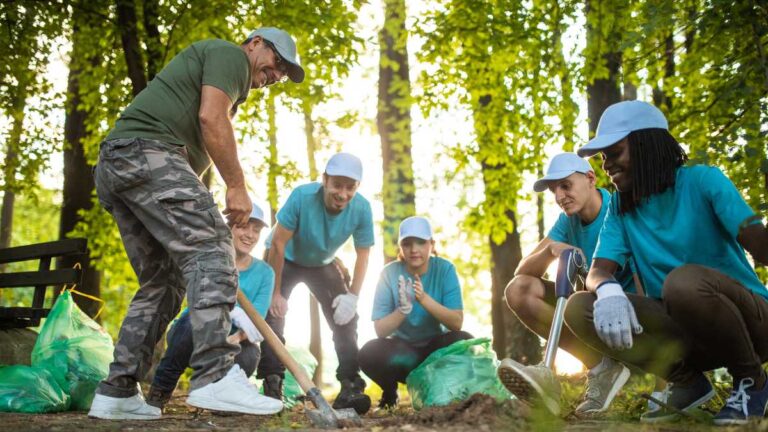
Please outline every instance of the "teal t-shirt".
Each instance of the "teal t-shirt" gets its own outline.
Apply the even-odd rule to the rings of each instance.
[[[447,260],[439,257],[430,257],[427,271],[421,278],[424,291],[437,302],[449,309],[456,310],[463,310],[463,305],[460,285],[456,270],[453,264]],[[398,281],[401,275],[406,281],[413,281],[414,277],[407,272],[405,263],[399,260],[387,264],[382,271],[375,293],[372,315],[372,320],[376,321],[394,312],[399,306]],[[426,311],[419,303],[414,300],[412,311],[393,334],[401,339],[412,342],[425,341],[448,331],[440,322]]]
[[[554,241],[568,244],[580,248],[584,253],[590,267],[604,219],[610,206],[611,196],[606,189],[599,188],[602,200],[602,204],[599,214],[591,223],[584,225],[578,215],[568,216],[563,212],[559,215],[558,219],[549,232],[547,237]],[[619,267],[614,275],[617,281],[621,284],[625,291],[632,293],[636,292],[633,276],[634,268],[630,258],[624,264]]]
[[[254,257],[251,265],[246,269],[239,272],[239,288],[252,304],[262,317],[266,317],[271,301],[274,289],[275,275],[273,269],[265,262]],[[181,313],[180,317],[188,313],[188,308]]]
[[[228,95],[233,104],[232,116],[238,105],[246,100],[251,86],[251,68],[247,56],[240,47],[230,42],[218,39],[210,39],[194,43],[177,54],[133,100],[121,114],[106,140],[121,138],[146,138],[187,146],[191,166],[198,175],[210,166],[210,158],[204,146],[199,120],[202,86],[209,85],[218,88]]]
[[[372,213],[370,204],[362,195],[356,193],[344,210],[338,214],[332,214],[327,211],[323,199],[323,189],[321,184],[315,182],[300,186],[294,189],[276,216],[278,223],[285,228],[294,232],[285,249],[285,258],[297,264],[308,267],[317,267],[326,265],[332,262],[337,250],[352,236],[355,248],[367,248],[374,245],[374,237]],[[272,233],[265,244],[268,249],[271,245]]]
[[[618,215],[618,197],[614,194],[614,202],[609,209],[598,242],[594,257],[624,263],[631,255],[637,267],[638,274],[648,296],[661,299],[663,283],[669,273],[676,268],[685,264],[696,264],[712,268],[731,277],[756,294],[768,298],[768,290],[760,281],[737,240],[739,225],[754,214],[731,181],[718,168],[702,165],[677,168],[675,186],[660,194],[655,194],[629,214]]]

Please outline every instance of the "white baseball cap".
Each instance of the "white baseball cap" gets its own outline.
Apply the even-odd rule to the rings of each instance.
[[[363,169],[361,160],[356,156],[349,153],[340,152],[332,156],[327,163],[325,173],[331,176],[342,176],[350,178],[359,182],[362,180]]]
[[[549,182],[563,179],[577,172],[584,174],[593,170],[588,161],[574,153],[561,153],[552,158],[547,169],[546,175],[535,182],[533,187],[536,192],[543,192],[548,188]]]
[[[425,217],[413,216],[407,218],[402,221],[399,227],[399,234],[398,243],[404,239],[410,237],[414,237],[425,240],[429,240],[432,239],[433,233],[429,222]]]
[[[297,54],[297,47],[292,37],[286,31],[273,27],[262,27],[250,33],[247,39],[250,40],[256,36],[260,36],[265,40],[270,42],[275,47],[281,58],[287,62],[287,74],[291,81],[298,83],[304,82],[305,73],[300,64]]]
[[[578,150],[578,156],[589,157],[625,138],[632,132],[638,130],[655,128],[668,130],[668,123],[663,113],[656,107],[646,102],[635,100],[616,103],[608,107],[601,116],[595,137],[586,145]]]
[[[267,227],[271,226],[270,225],[265,216],[264,211],[252,200],[252,210],[250,214],[249,219],[255,219],[262,222]]]

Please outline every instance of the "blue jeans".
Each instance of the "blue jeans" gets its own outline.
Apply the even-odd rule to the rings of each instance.
[[[190,360],[194,348],[192,327],[189,314],[185,313],[182,317],[175,321],[167,335],[167,348],[163,357],[156,370],[152,387],[165,392],[172,392],[175,388],[180,377],[186,368],[190,366]],[[260,358],[260,347],[245,340],[240,343],[241,348],[239,353],[234,360],[246,374],[249,377],[255,370]]]

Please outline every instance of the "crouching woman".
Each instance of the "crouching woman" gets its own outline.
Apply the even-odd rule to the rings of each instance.
[[[399,225],[399,255],[397,260],[387,265],[382,271],[375,294],[372,317],[378,338],[365,344],[359,352],[359,363],[362,371],[382,388],[383,392],[379,408],[392,408],[398,404],[397,383],[405,381],[408,374],[426,359],[432,352],[458,341],[473,338],[470,334],[461,330],[463,322],[463,307],[460,284],[454,265],[447,260],[433,255],[435,246],[429,221],[422,217],[408,217]]]

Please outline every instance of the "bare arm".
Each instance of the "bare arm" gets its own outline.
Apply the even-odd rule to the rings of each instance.
[[[359,295],[367,270],[370,252],[370,248],[356,248],[356,260],[353,273],[353,277],[350,289],[350,292],[355,295]]]
[[[587,290],[591,292],[595,292],[596,288],[603,282],[615,279],[613,275],[618,267],[617,263],[611,260],[599,258],[595,258],[592,263],[592,265],[587,277],[586,286]]]
[[[377,336],[381,338],[387,337],[393,333],[406,319],[406,315],[397,309],[381,319],[374,321],[374,326]]]
[[[750,253],[755,261],[764,265],[768,265],[768,229],[762,224],[752,224],[741,228],[738,236],[738,240],[742,247]]]
[[[285,262],[285,246],[292,237],[294,232],[289,230],[277,223],[275,227],[268,256],[268,263],[275,272],[275,287],[272,298],[272,302],[269,311],[279,317],[284,316],[287,310],[287,302],[282,296],[280,287],[281,287],[282,270]]]
[[[244,175],[237,154],[237,146],[230,115],[233,103],[223,91],[213,86],[204,85],[201,94],[201,102],[198,115],[204,144],[207,151],[225,183],[227,188],[226,197],[226,206],[224,213],[227,217],[229,224],[243,227],[247,224],[252,205],[248,195]]]

